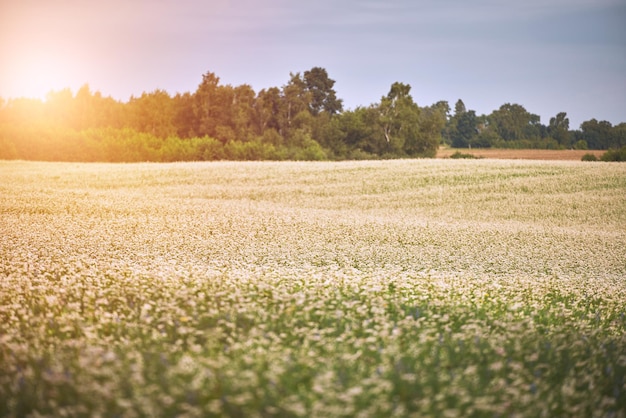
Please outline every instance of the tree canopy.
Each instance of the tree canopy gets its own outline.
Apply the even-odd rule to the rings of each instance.
[[[285,85],[255,91],[250,85],[224,85],[216,74],[208,72],[203,75],[195,91],[172,95],[161,89],[143,93],[124,102],[107,97],[85,85],[74,94],[68,89],[50,92],[45,100],[25,99],[0,99],[0,159],[25,159],[79,161],[156,161],[242,159],[339,159],[433,157],[441,143],[456,147],[580,148],[600,149],[617,148],[626,145],[626,123],[613,126],[608,122],[593,119],[582,124],[579,130],[570,130],[568,115],[563,111],[551,118],[547,126],[541,124],[539,116],[528,112],[522,105],[507,103],[488,115],[478,115],[459,98],[451,115],[448,102],[442,101],[420,107],[412,95],[410,84],[395,81],[378,103],[346,110],[334,89],[335,82],[323,67],[314,67],[302,73],[291,73]]]

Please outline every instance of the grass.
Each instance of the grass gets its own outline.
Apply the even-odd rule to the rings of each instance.
[[[574,416],[625,417],[626,404],[626,166],[610,163],[474,160],[442,160],[292,163],[70,164],[0,162],[0,416],[381,416]]]

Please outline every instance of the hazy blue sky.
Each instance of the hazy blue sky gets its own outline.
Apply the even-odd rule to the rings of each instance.
[[[49,90],[70,87],[74,91],[83,84],[121,100],[159,88],[175,93],[195,90],[204,72],[211,71],[219,76],[223,84],[250,84],[255,89],[285,85],[291,72],[302,72],[317,65],[326,68],[347,108],[378,102],[395,80],[410,84],[415,101],[423,106],[447,99],[452,107],[460,97],[468,108],[487,114],[506,103],[519,103],[546,123],[558,112],[567,111],[573,129],[583,121],[594,118],[626,123],[626,0],[319,0],[303,2],[292,0],[14,0],[0,1],[0,97],[44,97]]]

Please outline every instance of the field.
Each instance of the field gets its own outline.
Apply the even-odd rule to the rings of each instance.
[[[626,417],[626,164],[565,161],[471,160],[438,159],[353,162],[238,162],[154,164],[83,164],[0,162],[0,417],[82,416],[387,417],[423,416],[444,417]]]
[[[607,151],[601,150],[572,150],[568,149],[564,150],[528,149],[496,149],[486,148],[468,149],[446,148],[440,148],[437,153],[437,158],[447,158],[455,152],[459,152],[473,155],[479,157],[493,159],[516,159],[539,160],[571,160],[580,161],[585,154],[592,154],[599,158]]]

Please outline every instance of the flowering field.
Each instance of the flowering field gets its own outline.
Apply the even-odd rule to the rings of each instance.
[[[89,416],[393,417],[416,416],[626,417],[626,165],[606,163],[482,160],[405,160],[399,161],[296,163],[75,164],[0,162],[0,417]]]

